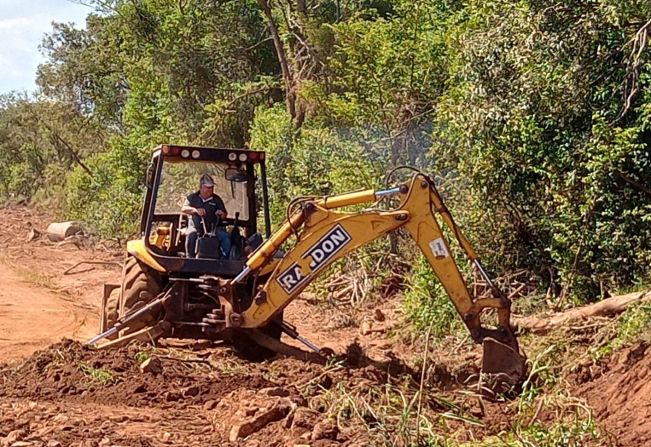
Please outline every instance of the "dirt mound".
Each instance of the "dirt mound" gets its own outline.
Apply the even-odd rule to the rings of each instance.
[[[350,359],[343,359],[335,366],[324,366],[289,358],[281,358],[259,363],[245,362],[226,347],[194,350],[170,348],[128,347],[107,351],[88,348],[75,341],[66,340],[32,355],[21,363],[0,365],[0,447],[22,441],[37,446],[56,441],[66,445],[147,445],[220,443],[224,445],[243,445],[243,441],[274,445],[337,445],[354,441],[366,445],[366,431],[361,427],[342,432],[327,416],[331,405],[329,391],[340,385],[360,389],[380,387],[396,374],[415,374],[397,360],[386,362],[374,362],[362,353]]]
[[[0,397],[24,397],[46,399],[57,399],[63,396],[83,398],[87,402],[96,402],[106,404],[122,404],[136,407],[154,405],[164,408],[173,404],[176,408],[191,405],[202,404],[209,400],[214,400],[236,389],[244,382],[250,389],[258,389],[274,385],[259,374],[243,372],[237,375],[221,374],[207,374],[190,369],[180,359],[156,357],[160,365],[159,371],[149,373],[141,371],[140,364],[149,357],[146,351],[140,351],[135,346],[116,350],[97,350],[86,347],[77,342],[66,340],[34,355],[17,368],[4,373],[4,385],[0,392]]]
[[[578,382],[586,382],[579,385],[578,393],[586,398],[595,411],[595,415],[607,430],[613,435],[616,445],[631,447],[638,447],[651,445],[651,347],[645,343],[639,343],[617,353],[608,360],[590,371],[584,370],[577,377]]]

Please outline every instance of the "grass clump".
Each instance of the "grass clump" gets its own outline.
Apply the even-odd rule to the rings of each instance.
[[[91,383],[98,384],[103,386],[109,384],[117,382],[117,376],[113,372],[100,368],[96,368],[85,362],[80,362],[79,367],[82,373],[89,379]]]
[[[630,305],[618,318],[614,337],[604,345],[597,349],[594,357],[601,358],[609,355],[616,351],[625,347],[640,339],[649,339],[651,332],[651,303],[646,302]]]

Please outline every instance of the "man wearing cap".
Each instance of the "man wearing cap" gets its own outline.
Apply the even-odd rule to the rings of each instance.
[[[196,251],[197,237],[204,235],[204,224],[208,232],[221,220],[227,218],[227,212],[223,201],[218,195],[214,194],[214,182],[211,176],[207,174],[203,174],[200,178],[200,187],[198,191],[188,195],[182,207],[181,212],[192,217],[188,221],[188,231],[186,234],[186,254],[188,258],[196,258]],[[231,247],[230,235],[226,231],[224,227],[221,226],[217,228],[216,233],[219,239],[223,258],[228,258]]]

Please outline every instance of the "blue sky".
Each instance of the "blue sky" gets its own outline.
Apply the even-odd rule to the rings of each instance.
[[[37,67],[44,59],[38,48],[44,34],[52,30],[51,22],[74,22],[78,28],[85,27],[85,18],[93,9],[73,1],[61,0],[0,0],[0,94],[14,90],[31,92],[36,89],[35,76]]]

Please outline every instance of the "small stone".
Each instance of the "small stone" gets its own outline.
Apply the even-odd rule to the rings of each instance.
[[[315,441],[322,439],[336,440],[339,431],[336,425],[328,422],[318,422],[314,427],[311,436],[311,440]]]
[[[58,414],[53,418],[53,422],[57,423],[58,424],[67,422],[70,418],[67,416],[63,414]]]
[[[363,335],[367,335],[371,333],[373,328],[372,326],[372,322],[367,320],[365,320],[361,323],[360,328],[360,334]]]
[[[169,442],[169,441],[171,437],[171,433],[167,432],[164,432],[162,436],[163,443],[164,442]]]
[[[203,410],[208,411],[213,410],[217,405],[219,403],[215,400],[209,400],[205,402],[203,406]]]
[[[47,446],[48,447],[61,447],[62,445],[59,441],[52,439],[48,441]]]
[[[250,419],[232,426],[229,435],[229,439],[231,442],[235,442],[239,439],[245,438],[254,433],[259,431],[267,425],[272,422],[278,421],[286,417],[291,408],[291,403],[285,399],[280,399],[274,406],[269,409],[259,411]]]
[[[27,432],[25,430],[19,429],[18,430],[14,430],[8,433],[6,437],[2,440],[2,446],[10,446],[14,443],[23,439],[27,436]]]
[[[264,388],[258,391],[259,394],[261,394],[272,397],[286,397],[290,395],[290,393],[287,389],[280,387],[270,387],[268,388]]]
[[[141,363],[139,367],[142,373],[150,373],[155,375],[160,374],[163,370],[162,364],[159,358],[155,357],[147,359]]]

